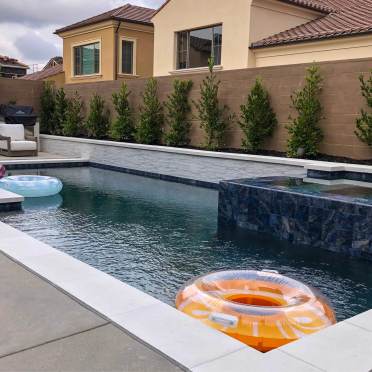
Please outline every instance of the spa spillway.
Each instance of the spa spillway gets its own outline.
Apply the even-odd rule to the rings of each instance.
[[[4,189],[25,197],[43,197],[55,195],[59,193],[62,190],[63,186],[62,182],[58,179],[54,177],[43,176],[27,175],[20,175],[18,176],[11,176],[5,177],[0,180],[0,187]]]

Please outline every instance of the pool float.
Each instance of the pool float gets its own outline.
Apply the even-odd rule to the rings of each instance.
[[[25,197],[42,197],[51,196],[57,194],[61,191],[63,186],[61,181],[57,178],[45,176],[27,175],[16,175],[14,176],[10,176],[0,179],[0,188],[10,191]]]
[[[176,300],[177,309],[230,336],[262,352],[266,352],[318,331],[335,323],[336,319],[333,311],[327,300],[316,290],[296,280],[286,277],[275,272],[263,271],[222,271],[200,277],[187,284],[178,294]]]

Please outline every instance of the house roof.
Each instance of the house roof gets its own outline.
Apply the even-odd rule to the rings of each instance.
[[[55,56],[50,59],[43,68],[43,70],[46,70],[56,65],[63,65],[63,57],[61,56]]]
[[[2,66],[18,68],[28,69],[29,67],[29,66],[17,60],[17,59],[6,56],[4,56],[0,55],[0,66]]]
[[[321,0],[277,0],[279,1],[299,6],[305,8],[321,12],[328,13],[332,11],[333,9],[327,4],[325,4],[325,2]],[[153,16],[163,10],[163,8],[172,0],[167,0],[154,12]]]
[[[275,46],[308,41],[312,41],[336,38],[357,35],[361,35],[372,32],[372,0],[323,0],[322,3],[331,9],[328,13],[316,19],[303,24],[252,43],[251,49]]]
[[[126,5],[120,7],[98,15],[56,30],[55,33],[57,34],[77,28],[94,24],[104,21],[109,20],[125,21],[126,22],[143,24],[152,26],[151,18],[157,10],[148,8],[128,4],[124,4]]]
[[[63,65],[58,64],[52,67],[46,68],[48,69],[43,70],[30,74],[24,76],[19,79],[28,80],[42,80],[51,76],[53,76],[63,72]]]

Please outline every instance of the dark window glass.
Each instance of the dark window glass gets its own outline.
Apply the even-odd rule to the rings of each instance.
[[[88,75],[95,74],[99,73],[100,67],[100,43],[91,43],[93,44],[81,45],[83,46],[74,47],[74,75]]]
[[[127,74],[133,74],[134,64],[134,43],[133,41],[123,40],[122,43],[122,73]]]
[[[208,66],[208,59],[213,56],[215,65],[221,64],[222,38],[222,25],[189,31],[179,32],[177,36],[177,69],[204,67]]]
[[[177,58],[178,62],[177,63],[178,69],[182,69],[187,68],[188,52],[188,32],[180,32],[179,34],[178,32],[177,47],[178,54]]]

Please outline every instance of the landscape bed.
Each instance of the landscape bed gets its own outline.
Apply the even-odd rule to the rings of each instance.
[[[370,309],[372,305],[372,276],[369,263],[328,252],[313,246],[294,245],[275,239],[266,234],[256,234],[218,226],[218,195],[217,191],[88,167],[11,171],[12,174],[37,174],[59,177],[65,186],[59,196],[43,199],[26,199],[22,211],[1,213],[1,221],[19,229],[42,241],[47,243],[173,306],[176,293],[186,281],[196,276],[223,269],[270,269],[300,280],[319,289],[328,297],[336,312],[339,321]]]

